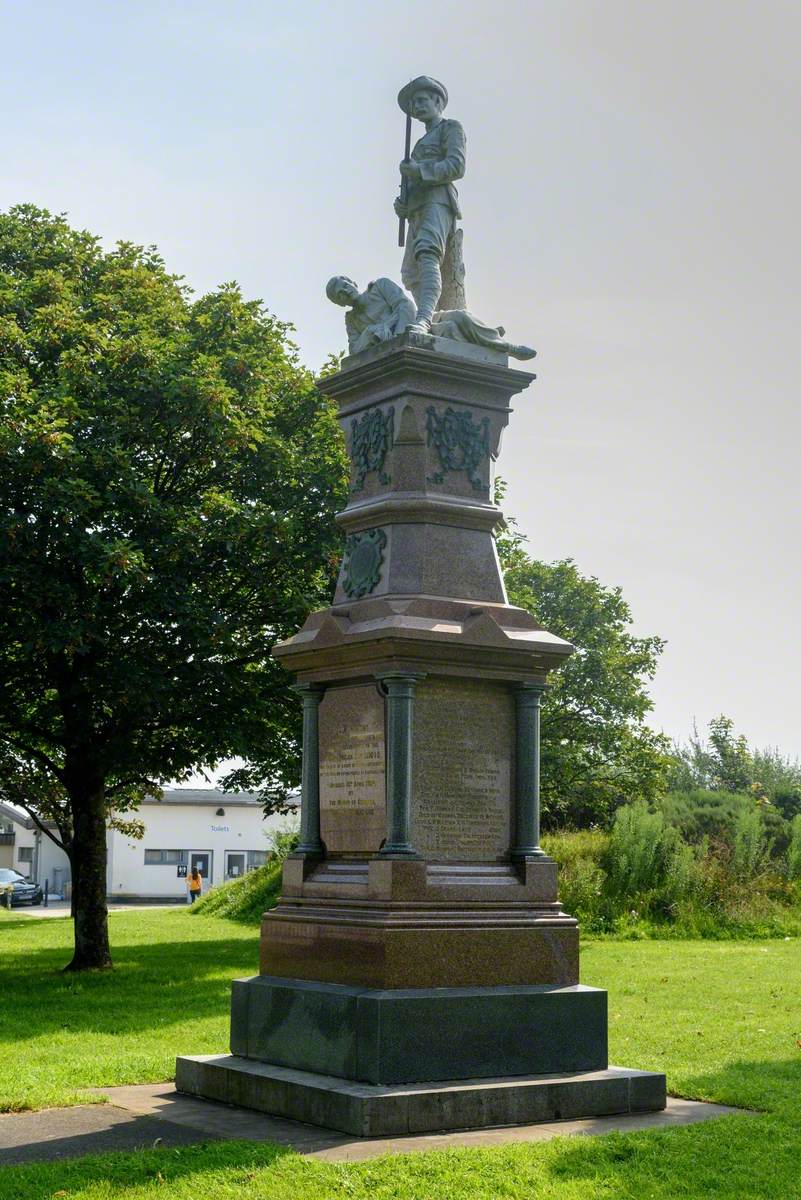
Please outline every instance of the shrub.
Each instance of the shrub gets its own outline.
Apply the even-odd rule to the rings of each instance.
[[[673,860],[678,839],[675,831],[667,826],[662,812],[649,810],[645,803],[637,803],[620,808],[616,814],[603,863],[606,871],[609,891],[613,896],[628,897],[650,890],[663,883]]]
[[[698,889],[699,867],[702,858],[693,847],[676,838],[671,851],[661,891],[661,897],[657,898],[657,906],[661,916],[668,918],[674,918],[683,904],[692,903]]]
[[[560,879],[563,873],[570,872],[577,863],[588,860],[598,864],[608,845],[610,835],[600,830],[581,830],[573,832],[564,831],[546,834],[542,840],[542,846],[546,853],[557,861],[560,871]]]
[[[663,936],[718,938],[784,936],[801,934],[800,886],[787,876],[793,869],[801,877],[801,818],[786,868],[771,867],[762,814],[751,798],[744,808],[736,797],[738,816],[727,841],[704,837],[695,846],[684,840],[661,811],[651,811],[643,804],[632,804],[618,811],[611,834],[596,832],[563,833],[545,838],[542,845],[559,863],[559,894],[566,911],[577,917],[584,932],[628,937]]]
[[[606,874],[599,863],[610,839],[608,835],[599,831],[580,831],[573,833],[563,833],[548,835],[543,839],[543,849],[559,863],[559,897],[565,911],[578,918],[585,932],[604,932],[610,928],[610,916],[605,895]]]
[[[738,879],[746,881],[751,880],[764,869],[768,855],[768,847],[765,842],[763,823],[760,811],[753,806],[740,811],[735,828],[733,850],[731,861],[733,870]]]
[[[788,875],[791,880],[801,879],[801,814],[796,814],[791,823],[791,835],[787,858],[788,868]]]
[[[589,932],[607,932],[613,927],[614,921],[610,915],[604,889],[606,877],[604,872],[598,865],[587,859],[577,859],[573,864],[571,869],[560,874],[559,885],[560,902],[567,913],[577,917],[584,931]]]
[[[288,823],[280,828],[271,832],[268,836],[272,859],[282,862],[297,847],[299,840],[299,830],[296,823]]]
[[[752,812],[756,806],[754,794],[696,788],[684,791],[671,791],[658,801],[656,807],[663,813],[668,824],[677,829],[683,840],[696,845],[701,845],[705,838],[714,846],[723,844],[733,849],[739,820],[743,812]],[[789,840],[789,825],[778,808],[769,803],[764,803],[760,808],[765,837],[774,855],[783,855]]]

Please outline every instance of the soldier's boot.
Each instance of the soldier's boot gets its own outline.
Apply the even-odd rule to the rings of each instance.
[[[534,358],[536,355],[536,350],[530,347],[523,345],[508,343],[505,348],[507,354],[511,357],[523,360]],[[503,349],[503,344],[499,348]]]
[[[410,332],[429,333],[433,316],[442,291],[442,281],[440,263],[436,253],[424,253],[419,256],[418,261],[419,274],[417,311],[415,322],[408,327]]]

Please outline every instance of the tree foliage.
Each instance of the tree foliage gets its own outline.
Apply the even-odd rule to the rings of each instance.
[[[143,792],[200,766],[255,752],[269,764],[275,806],[297,778],[298,705],[284,672],[269,659],[272,643],[290,634],[328,595],[337,540],[332,518],[345,489],[343,455],[332,409],[298,361],[286,326],[230,283],[195,301],[154,250],[121,242],[106,252],[97,238],[31,205],[0,214],[0,750],[10,779],[38,770],[42,798],[55,787],[69,818],[76,916],[76,967],[108,962],[101,854],[108,812],[131,809]]]
[[[733,719],[722,714],[710,720],[707,740],[702,738],[694,726],[687,743],[674,743],[669,780],[670,791],[688,792],[698,789],[714,792],[745,793],[763,807],[772,806],[788,821],[801,811],[801,762],[783,754],[775,747],[751,749],[743,734],[736,734]]]
[[[664,644],[658,636],[638,638],[631,633],[631,614],[619,588],[604,587],[596,578],[583,576],[571,559],[549,564],[533,560],[526,552],[523,539],[511,521],[497,543],[510,602],[532,612],[547,630],[573,643],[577,649],[564,666],[550,676],[542,713],[542,804],[544,828],[606,826],[619,806],[636,800],[651,802],[663,789],[668,760],[666,739],[646,725],[645,718],[652,706],[646,690]]]

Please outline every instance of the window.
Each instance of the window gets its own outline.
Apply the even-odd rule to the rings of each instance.
[[[259,850],[257,851],[247,851],[247,869],[252,870],[264,865],[268,859],[268,852]]]
[[[188,863],[188,852],[184,850],[179,850],[145,849],[144,854],[144,865],[183,865]]]
[[[33,859],[33,847],[18,847],[18,862],[32,863]]]

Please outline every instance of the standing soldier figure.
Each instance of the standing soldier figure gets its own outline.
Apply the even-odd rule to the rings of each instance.
[[[465,308],[461,286],[460,235],[455,223],[461,216],[454,181],[465,175],[466,135],[458,121],[442,118],[442,112],[448,103],[448,93],[443,84],[431,77],[421,76],[408,83],[398,94],[398,102],[404,113],[426,124],[426,133],[416,142],[409,159],[399,164],[403,179],[402,194],[395,202],[395,214],[408,220],[409,230],[402,267],[402,282],[412,293],[417,303],[416,320],[410,327],[413,331],[427,333],[443,292],[443,263],[447,260],[446,274],[453,275],[453,281],[446,278],[447,308]]]

